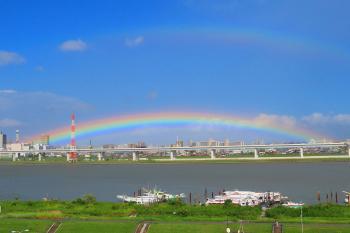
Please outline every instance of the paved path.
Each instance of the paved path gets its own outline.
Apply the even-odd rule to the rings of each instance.
[[[56,233],[56,232],[61,224],[61,223],[54,222],[56,223],[53,223],[47,231],[47,233]]]
[[[150,223],[144,222],[142,223],[140,223],[137,228],[135,232],[136,233],[147,233],[148,230],[150,226]]]

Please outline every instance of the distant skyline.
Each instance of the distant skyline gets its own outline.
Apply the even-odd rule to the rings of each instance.
[[[16,129],[20,130],[22,135],[27,137],[69,125],[69,115],[74,111],[77,116],[77,129],[79,123],[116,116],[154,112],[204,112],[237,116],[254,119],[263,116],[266,121],[289,125],[295,128],[305,128],[336,139],[350,139],[349,89],[350,85],[350,43],[350,17],[348,13],[350,2],[337,0],[331,2],[323,0],[298,1],[256,0],[239,1],[235,0],[117,1],[108,0],[92,1],[53,1],[35,0],[31,1],[5,0],[1,2],[0,27],[0,129],[14,139]],[[172,143],[178,135],[184,139],[202,140],[210,138],[252,141],[259,138],[274,141],[300,140],[287,135],[274,133],[263,130],[235,128],[212,125],[168,125],[164,124],[93,134],[78,139],[78,143],[86,143],[91,139],[97,143],[122,143],[144,141],[151,143]]]

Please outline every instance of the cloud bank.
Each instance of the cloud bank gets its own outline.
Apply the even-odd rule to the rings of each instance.
[[[40,91],[27,92],[8,89],[0,90],[0,130],[6,133],[10,136],[14,137],[14,127],[20,129],[24,136],[28,136],[34,134],[47,131],[48,130],[63,125],[69,125],[69,117],[72,112],[76,113],[80,116],[87,112],[91,113],[92,106],[80,100],[73,97],[60,95],[55,93]]]
[[[5,119],[0,119],[0,127],[17,127],[23,124],[19,121],[14,119],[4,118]]]
[[[0,51],[0,66],[3,66],[13,64],[18,64],[25,63],[25,58],[18,54],[18,53],[6,51]]]
[[[303,119],[302,120],[310,124],[317,125],[326,125],[337,124],[350,125],[350,114],[339,114],[327,115],[320,113],[313,113],[313,114],[303,117]]]
[[[144,43],[144,37],[142,36],[137,36],[139,37],[131,38],[126,38],[125,41],[125,45],[128,47],[136,47]]]
[[[59,47],[61,51],[69,52],[84,51],[87,49],[87,44],[83,41],[79,39],[75,40],[68,40],[62,43]]]

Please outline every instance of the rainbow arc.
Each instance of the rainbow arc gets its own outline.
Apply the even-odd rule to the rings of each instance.
[[[84,136],[111,132],[112,131],[116,131],[127,130],[144,127],[173,126],[202,125],[211,125],[263,131],[280,134],[306,140],[312,139],[324,138],[324,136],[308,129],[303,128],[288,124],[283,124],[280,122],[276,122],[257,117],[253,118],[244,117],[229,115],[198,112],[154,112],[152,113],[144,113],[118,116],[77,123],[76,134],[77,137],[84,137]],[[43,133],[50,135],[50,142],[57,142],[69,139],[70,135],[70,129],[68,126]],[[33,140],[41,136],[37,135],[30,138]]]

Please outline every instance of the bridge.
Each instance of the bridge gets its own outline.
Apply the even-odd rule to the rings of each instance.
[[[14,161],[19,155],[34,154],[38,154],[41,161],[41,154],[67,154],[67,155],[73,151],[78,154],[97,154],[100,161],[104,153],[131,153],[133,160],[137,160],[137,153],[144,152],[169,152],[170,160],[174,160],[176,156],[176,152],[183,151],[210,151],[210,159],[216,159],[215,154],[218,151],[231,151],[235,150],[248,151],[254,152],[254,158],[259,160],[259,155],[258,151],[264,149],[298,149],[300,154],[300,158],[304,158],[304,149],[313,148],[329,148],[340,147],[344,148],[348,150],[348,154],[341,157],[350,156],[350,148],[349,143],[345,142],[331,143],[307,143],[285,144],[249,144],[226,146],[166,146],[156,147],[134,148],[125,147],[123,148],[104,148],[100,147],[96,148],[63,148],[40,150],[35,149],[31,150],[4,150],[0,151],[0,156],[8,155],[6,156],[12,155]]]

